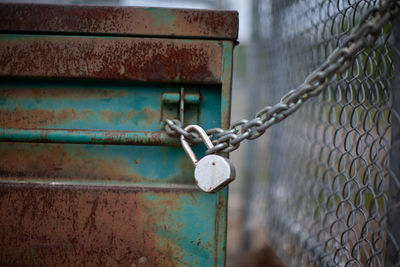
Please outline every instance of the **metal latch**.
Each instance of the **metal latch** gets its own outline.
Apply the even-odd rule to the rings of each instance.
[[[179,92],[165,92],[162,94],[162,98],[161,117],[163,122],[166,119],[178,119],[185,124],[196,124],[200,122],[200,104],[201,100],[200,97],[200,93],[193,90],[186,90],[182,87]]]

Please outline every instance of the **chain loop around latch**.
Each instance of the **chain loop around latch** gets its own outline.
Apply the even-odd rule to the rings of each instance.
[[[255,119],[247,120],[243,119],[233,123],[227,131],[220,128],[214,128],[207,131],[215,146],[207,150],[205,154],[212,154],[218,152],[230,152],[239,148],[241,142],[247,139],[251,140],[259,137],[271,126],[283,120],[302,106],[302,104],[312,97],[317,96],[328,87],[329,82],[334,75],[344,73],[352,64],[359,51],[373,44],[377,38],[384,25],[400,12],[400,0],[388,0],[379,7],[370,9],[361,19],[359,23],[353,30],[349,37],[345,38],[343,41],[322,64],[305,79],[303,83],[296,88],[290,91],[275,105],[265,107],[256,113]],[[199,143],[203,140],[197,136],[184,130],[181,123],[176,120],[165,120],[165,127],[168,134],[175,135],[182,135],[193,144]]]
[[[191,132],[186,131],[182,126],[181,122],[178,120],[172,120],[168,119],[166,120],[165,121],[165,128],[167,133],[173,136],[183,136],[193,144],[198,144],[202,142],[202,139],[197,135]]]

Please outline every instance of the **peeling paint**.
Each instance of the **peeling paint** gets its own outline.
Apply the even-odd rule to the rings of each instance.
[[[119,181],[140,182],[146,180],[140,175],[135,173],[124,157],[119,157],[107,158],[78,146],[73,147],[71,152],[71,148],[64,145],[55,144],[51,145],[47,144],[32,144],[28,146],[23,144],[12,144],[10,143],[6,146],[0,146],[0,176],[4,178],[11,177],[11,178],[20,177],[19,179],[38,177],[36,178],[56,180],[62,179],[77,180],[108,180]]]
[[[127,96],[126,91],[118,90],[110,90],[95,88],[90,88],[90,90],[84,90],[68,87],[70,88],[55,87],[57,88],[44,88],[26,87],[12,90],[0,89],[0,96],[7,99],[12,100],[17,100],[29,98],[34,99],[64,99],[62,100],[71,99],[81,100],[90,99],[104,99]]]
[[[7,246],[7,250],[0,249],[0,265],[25,265],[33,261],[33,265],[46,266],[50,265],[63,266],[74,265],[78,262],[83,265],[120,266],[130,266],[134,263],[142,262],[145,256],[148,266],[173,266],[176,261],[184,262],[184,248],[180,247],[157,233],[160,218],[166,213],[170,214],[179,209],[180,202],[173,203],[172,199],[176,199],[178,192],[152,192],[155,196],[168,194],[171,200],[169,203],[157,202],[157,207],[150,201],[143,199],[143,193],[132,190],[82,187],[58,187],[23,185],[14,185],[0,184],[0,215],[2,219],[2,228],[7,231],[0,231],[0,242],[3,246]],[[32,253],[23,253],[28,249]]]
[[[137,113],[136,111],[132,110],[128,112],[124,111],[114,111],[110,109],[108,110],[101,111],[101,120],[113,124],[115,123],[120,124],[124,124],[132,121],[132,119]]]
[[[72,108],[67,108],[59,110],[30,109],[25,109],[21,107],[17,107],[12,110],[5,110],[0,108],[0,128],[27,128],[44,127],[50,125],[58,125],[63,123],[67,121],[81,120],[91,116],[95,113],[90,110],[77,111]]]
[[[238,13],[234,11],[188,10],[152,8],[112,7],[99,7],[93,6],[84,9],[78,6],[68,6],[28,4],[0,4],[0,30],[5,31],[21,31],[25,32],[32,31],[48,32],[93,33],[119,35],[123,34],[147,36],[183,37],[215,39],[223,39],[236,40],[238,36]]]
[[[98,79],[170,82],[220,83],[222,72],[220,57],[222,57],[222,48],[219,42],[213,41],[195,41],[185,42],[181,40],[134,38],[108,38],[86,37],[38,36],[21,35],[17,38],[11,34],[1,34],[0,47],[0,76],[32,77],[85,78]],[[123,72],[119,71],[123,68]]]

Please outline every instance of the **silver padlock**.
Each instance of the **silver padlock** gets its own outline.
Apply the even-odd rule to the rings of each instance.
[[[190,146],[183,135],[181,135],[181,143],[186,153],[192,161],[195,166],[194,176],[197,184],[202,190],[209,193],[216,192],[221,189],[229,183],[235,179],[235,169],[232,163],[227,159],[221,156],[217,155],[207,155],[201,159],[198,160]],[[196,131],[204,142],[207,148],[212,148],[213,145],[210,139],[207,135],[205,131],[199,126],[195,125],[190,125],[184,128],[187,132]]]

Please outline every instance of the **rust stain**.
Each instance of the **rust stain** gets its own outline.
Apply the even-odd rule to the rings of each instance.
[[[156,140],[156,142],[161,142],[161,136],[156,132],[150,132],[150,137],[151,135],[152,139]]]
[[[220,43],[208,41],[198,41],[134,38],[100,38],[82,37],[78,38],[70,37],[31,37],[30,38],[3,39],[0,46],[0,76],[51,77],[108,79],[115,80],[115,79],[145,81],[172,82],[221,83],[222,67],[222,48]]]
[[[94,266],[131,266],[146,262],[147,266],[174,266],[177,261],[181,261],[184,255],[183,249],[156,232],[166,223],[160,223],[159,219],[164,219],[166,207],[159,201],[152,202],[145,198],[145,192],[138,190],[119,188],[76,186],[56,186],[13,184],[0,184],[0,229],[4,229],[0,234],[0,264],[11,266],[23,266],[31,264],[42,266],[69,266],[73,265]],[[160,192],[155,191],[151,193],[158,199],[177,199],[179,192],[168,191]],[[181,205],[179,201],[167,207],[171,211],[178,209]]]
[[[112,124],[116,123],[121,124],[125,124],[131,122],[132,122],[133,117],[138,113],[136,111],[132,110],[128,112],[122,111],[114,111],[110,109],[109,110],[105,110],[101,112],[100,118],[104,121]]]
[[[76,99],[80,100],[89,99],[99,99],[121,97],[125,96],[128,92],[120,90],[89,88],[80,89],[74,88],[65,88],[55,87],[53,88],[24,88],[0,89],[0,96],[5,98],[9,100],[28,99],[34,99],[38,98],[43,99],[49,99],[53,98],[62,99]]]
[[[106,131],[104,135],[110,137],[101,138],[101,143],[106,144],[121,144],[122,139],[123,144],[130,145],[157,145],[155,146],[166,144],[170,145],[179,146],[179,142],[175,139],[169,136],[166,132],[146,131],[140,132],[145,135],[134,134],[131,136],[127,137],[127,131]],[[90,139],[95,142],[99,138],[94,137]]]
[[[144,121],[149,124],[153,124],[155,120],[159,118],[159,113],[156,111],[146,107],[145,109],[144,107],[142,111],[144,115]]]
[[[234,38],[232,39],[237,39],[238,20],[231,16],[234,14],[214,12],[207,13],[188,11],[182,11],[183,15],[182,17],[182,21],[178,21],[178,24],[183,25],[180,27],[185,27],[188,32],[194,25],[199,25],[199,30],[205,35],[216,35],[220,36],[225,34]]]
[[[93,112],[89,110],[77,111],[71,108],[66,108],[58,110],[34,109],[26,109],[19,107],[17,107],[11,110],[0,109],[0,127],[5,128],[33,128],[59,125],[69,121],[74,121],[80,119],[84,119],[88,117],[93,115]]]
[[[143,177],[133,172],[130,168],[130,164],[124,158],[115,156],[108,158],[99,154],[86,150],[78,145],[74,145],[74,151],[68,151],[68,145],[54,144],[32,144],[10,143],[0,144],[0,176],[21,179],[31,178],[50,179],[88,180],[92,181],[99,180],[109,180],[127,182],[139,182],[144,181]]]
[[[153,9],[125,7],[95,7],[44,5],[38,5],[26,4],[22,5],[14,4],[0,4],[0,30],[7,31],[25,31],[89,33],[128,34],[146,36],[177,36],[236,40],[238,35],[238,13],[234,11],[190,10],[169,9],[151,8]],[[167,21],[161,21],[164,23],[157,23],[160,16],[164,16]]]

